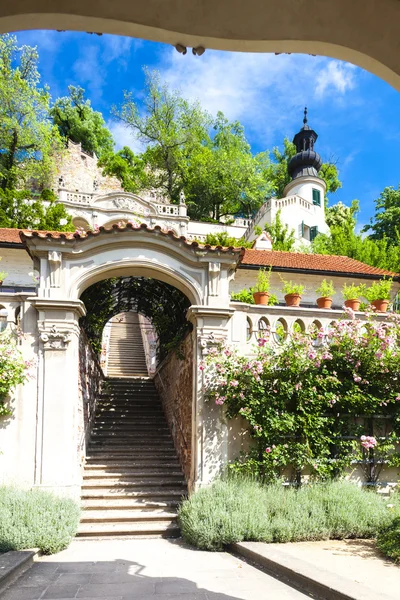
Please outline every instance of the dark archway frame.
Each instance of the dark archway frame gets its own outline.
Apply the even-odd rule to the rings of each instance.
[[[86,316],[81,318],[80,322],[88,337],[95,351],[99,353],[101,349],[102,332],[107,322],[114,316],[121,313],[132,311],[140,313],[149,319],[154,326],[159,338],[159,360],[163,359],[172,349],[177,347],[185,335],[192,327],[185,317],[191,303],[187,297],[178,289],[166,283],[155,279],[143,277],[118,277],[100,281],[90,286],[82,293],[81,298],[85,305],[87,312]]]

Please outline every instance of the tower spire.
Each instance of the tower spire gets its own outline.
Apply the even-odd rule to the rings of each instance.
[[[303,121],[303,126],[299,132],[293,137],[293,143],[295,144],[297,153],[290,161],[288,167],[289,173],[293,179],[306,175],[318,176],[318,173],[322,165],[322,160],[319,154],[315,152],[314,145],[318,137],[317,133],[308,125],[308,110],[305,106]]]

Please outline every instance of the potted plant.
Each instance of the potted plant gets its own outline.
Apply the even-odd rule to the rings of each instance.
[[[1,271],[0,272],[0,285],[2,285],[5,278],[7,277],[8,273]]]
[[[386,279],[385,278],[380,281],[374,282],[370,287],[366,288],[364,292],[364,296],[370,303],[374,307],[376,311],[381,312],[386,312],[387,310],[390,299],[390,293],[392,286],[392,278]]]
[[[291,281],[287,281],[283,280],[284,283],[283,288],[284,298],[287,306],[299,306],[300,304],[302,294],[306,289],[304,285],[299,284],[295,284]]]
[[[332,281],[328,282],[325,278],[321,283],[321,284],[316,290],[316,292],[319,297],[317,297],[317,302],[318,308],[323,309],[330,309],[332,304],[332,296],[336,293]]]
[[[358,285],[352,284],[348,285],[344,284],[342,291],[342,294],[345,300],[344,305],[349,308],[355,311],[358,311],[360,307],[360,298],[363,294],[365,289],[365,285],[363,284]]]
[[[269,297],[270,279],[272,266],[267,271],[264,267],[258,271],[257,282],[255,286],[251,290],[253,294],[254,300],[257,305],[268,305]]]

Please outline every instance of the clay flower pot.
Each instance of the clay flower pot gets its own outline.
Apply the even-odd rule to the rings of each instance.
[[[389,300],[384,299],[381,299],[373,301],[372,300],[371,304],[375,309],[378,312],[387,312],[388,304],[389,304]]]
[[[320,297],[316,299],[318,308],[323,309],[330,309],[332,304],[332,298],[328,297]]]
[[[254,292],[253,294],[254,300],[256,305],[264,305],[264,306],[268,305],[268,303],[270,295],[268,292]]]
[[[287,306],[296,307],[300,306],[301,296],[300,294],[288,294],[284,296],[285,301]]]
[[[359,299],[349,299],[344,302],[344,304],[345,306],[352,309],[354,311],[358,311],[360,307],[360,303],[361,303]]]

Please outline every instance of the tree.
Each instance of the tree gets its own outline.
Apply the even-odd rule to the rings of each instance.
[[[27,184],[45,187],[50,180],[55,166],[53,157],[55,152],[62,146],[58,131],[49,118],[50,96],[47,87],[39,88],[40,78],[37,68],[38,58],[37,49],[27,46],[18,47],[16,37],[11,35],[2,35],[0,40],[0,188],[4,190],[16,187],[23,187]]]
[[[147,185],[147,175],[145,171],[145,164],[143,159],[139,156],[135,155],[129,147],[125,146],[116,153],[112,153],[106,154],[99,160],[98,164],[103,167],[103,174],[117,177],[121,182],[123,189],[134,194]]]
[[[398,244],[400,231],[399,227],[400,219],[400,183],[397,189],[390,187],[385,187],[379,197],[375,201],[375,215],[370,219],[371,224],[364,227],[363,232],[371,231],[369,238],[377,240],[385,238],[392,244]]]
[[[120,109],[113,107],[113,114],[130,128],[139,140],[146,144],[147,148],[142,157],[147,167],[147,180],[143,185],[157,189],[172,202],[179,202],[180,194],[184,186],[184,173],[188,162],[193,154],[194,149],[207,139],[210,122],[210,117],[200,107],[198,103],[191,103],[181,97],[178,91],[170,90],[166,84],[161,82],[159,74],[155,71],[149,71],[145,69],[146,89],[146,96],[143,103],[144,111],[140,110],[139,105],[135,102],[131,93],[124,93],[124,103]]]
[[[61,135],[66,142],[69,139],[76,143],[81,143],[83,151],[101,157],[105,154],[113,152],[114,144],[113,138],[109,130],[106,126],[103,116],[100,112],[94,111],[89,100],[85,98],[85,91],[82,87],[68,86],[69,96],[62,97],[57,99],[51,109],[50,114]]]
[[[288,225],[284,224],[281,219],[281,211],[279,210],[276,215],[275,219],[270,225],[265,223],[264,227],[265,231],[271,236],[273,250],[288,251],[293,251],[295,243],[295,233],[293,229],[290,230]]]
[[[40,197],[32,198],[30,192],[26,190],[18,190],[7,189],[5,190],[0,190],[0,227],[57,231],[73,231],[72,218],[67,212],[64,205],[56,202],[54,194],[48,190],[44,190]]]
[[[388,238],[376,239],[355,232],[359,207],[358,201],[354,200],[349,208],[340,202],[327,210],[327,222],[330,228],[330,234],[318,234],[312,244],[313,252],[320,254],[327,254],[347,256],[370,265],[396,272],[400,270],[400,239],[394,245]]]
[[[290,160],[296,153],[296,146],[285,137],[283,144],[283,152],[276,146],[272,151],[272,160],[271,153],[267,151],[265,154],[265,166],[264,175],[271,185],[274,191],[274,195],[278,198],[284,197],[284,191],[291,178],[288,172],[288,164]],[[326,194],[333,193],[342,185],[339,179],[339,175],[336,165],[330,161],[323,164],[319,173],[319,177],[325,181],[326,187]],[[327,205],[327,199],[325,196],[325,202]]]

